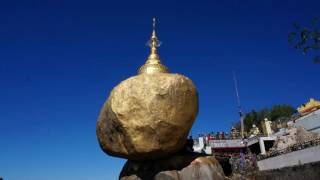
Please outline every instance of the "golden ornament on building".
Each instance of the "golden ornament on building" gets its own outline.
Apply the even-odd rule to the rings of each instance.
[[[297,108],[297,111],[302,115],[304,115],[314,111],[318,109],[320,109],[320,102],[315,100],[316,99],[310,98],[309,102],[304,105],[301,106]]]

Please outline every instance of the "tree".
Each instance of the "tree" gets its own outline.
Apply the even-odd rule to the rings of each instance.
[[[249,132],[253,124],[259,125],[257,124],[258,120],[258,113],[254,110],[252,110],[252,111],[246,114],[244,119],[244,123],[245,131],[248,132]]]
[[[294,30],[293,32],[289,32],[288,37],[289,43],[293,45],[295,49],[299,50],[300,51],[305,55],[311,51],[318,51],[315,53],[319,53],[320,47],[320,18],[318,17],[314,17],[311,23],[311,26],[307,27],[302,27],[297,23],[293,23]],[[316,55],[314,58],[314,62],[316,63],[320,63],[320,55]]]
[[[286,104],[282,105],[276,105],[272,107],[270,114],[270,119],[271,121],[275,121],[279,119],[279,118],[286,119],[290,118],[296,111],[292,106],[288,105],[284,105]]]
[[[290,119],[291,117],[296,111],[293,107],[289,105],[282,104],[280,105],[274,105],[271,109],[265,108],[262,109],[258,111],[254,110],[253,110],[245,115],[244,121],[245,131],[248,132],[249,132],[252,127],[253,123],[254,124],[261,129],[261,121],[262,121],[266,118],[267,118],[272,121],[279,121],[282,123],[284,123]],[[241,122],[238,122],[233,124],[234,126],[239,127],[240,123]]]
[[[236,121],[232,123],[232,127],[236,128],[240,133],[241,129],[241,125],[240,121],[236,120],[238,121]]]

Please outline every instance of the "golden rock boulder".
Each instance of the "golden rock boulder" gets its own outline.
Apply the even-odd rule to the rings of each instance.
[[[168,68],[161,63],[157,50],[160,45],[160,41],[157,38],[155,30],[155,19],[154,19],[152,35],[148,43],[150,47],[150,54],[146,62],[138,71],[138,75],[130,78],[122,82],[112,90],[99,115],[97,126],[97,134],[98,140],[103,151],[110,155],[129,159],[130,160],[144,160],[155,159],[168,156],[182,149],[186,142],[188,133],[196,117],[198,110],[198,95],[195,87],[190,79],[181,75],[175,74],[169,74]]]
[[[130,78],[122,82],[112,90],[99,115],[97,126],[97,135],[101,147],[107,154],[133,160],[140,160],[155,159],[167,156],[180,150],[184,145],[186,141],[188,133],[196,117],[198,110],[198,97],[196,89],[191,80],[181,75],[175,74],[161,73],[149,74],[145,73]]]

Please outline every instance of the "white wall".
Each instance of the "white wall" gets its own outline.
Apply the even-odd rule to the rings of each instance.
[[[258,164],[259,170],[263,170],[276,169],[284,167],[291,166],[308,163],[320,161],[320,146],[314,146],[316,147],[312,147],[305,149],[301,150],[292,152],[274,157],[269,158],[259,161],[258,160]]]

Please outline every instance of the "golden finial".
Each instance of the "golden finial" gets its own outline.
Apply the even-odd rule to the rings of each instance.
[[[139,68],[138,73],[139,74],[148,73],[146,74],[161,73],[167,73],[169,72],[167,67],[162,64],[161,63],[160,58],[157,52],[157,48],[160,47],[161,42],[158,39],[156,35],[156,20],[157,19],[153,18],[153,28],[152,35],[149,41],[148,40],[148,45],[151,49],[150,55],[149,56],[145,64]]]

